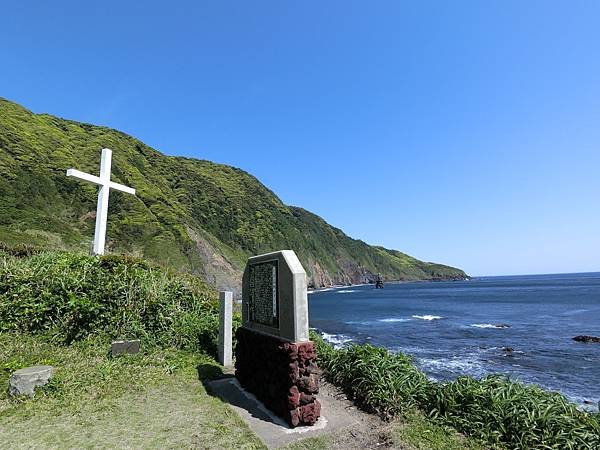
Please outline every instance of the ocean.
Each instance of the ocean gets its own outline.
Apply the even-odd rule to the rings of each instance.
[[[352,343],[368,343],[413,356],[417,365],[433,380],[448,380],[464,374],[479,378],[489,374],[503,374],[526,383],[534,383],[547,389],[561,392],[572,401],[594,410],[600,398],[600,344],[575,342],[572,338],[578,335],[600,336],[600,273],[483,277],[466,281],[444,282],[415,282],[385,285],[384,289],[377,290],[372,286],[359,286],[315,291],[309,295],[310,326],[314,328],[328,341],[338,347]]]

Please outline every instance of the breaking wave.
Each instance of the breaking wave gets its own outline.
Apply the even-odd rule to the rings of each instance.
[[[440,316],[430,315],[414,315],[411,317],[418,319],[430,321],[443,319],[444,318]]]
[[[421,369],[430,374],[430,377],[438,381],[442,379],[447,379],[448,375],[465,374],[478,378],[487,375],[491,373],[482,362],[477,355],[459,355],[446,358],[437,358],[417,357],[417,364]]]
[[[471,324],[470,327],[486,329],[492,328],[495,329],[502,329],[509,328],[509,326],[505,324],[493,324],[485,323],[483,324]]]
[[[323,332],[322,331],[321,335],[323,339],[327,342],[331,344],[337,349],[342,348],[346,344],[352,341],[352,338],[346,335],[340,334],[331,334]]]

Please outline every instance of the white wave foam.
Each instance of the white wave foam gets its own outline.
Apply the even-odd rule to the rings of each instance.
[[[490,373],[484,366],[481,360],[474,355],[456,356],[448,358],[435,358],[417,357],[417,363],[425,372],[452,372],[455,376],[464,375],[469,375],[478,378],[486,375]]]
[[[423,347],[407,346],[394,346],[389,348],[388,348],[391,352],[398,353],[409,354],[413,355],[427,352],[427,350],[422,348]]]
[[[385,318],[383,319],[372,320],[362,321],[346,321],[345,324],[350,325],[370,326],[377,325],[377,323],[398,323],[411,321],[413,319],[407,318]]]
[[[571,316],[580,314],[590,311],[587,309],[577,309],[573,310],[563,313],[562,316]]]
[[[430,315],[414,315],[411,317],[418,319],[430,321],[435,320],[439,320],[444,318],[440,316]]]
[[[320,288],[318,289],[313,289],[307,292],[309,293],[309,294],[321,292],[333,291],[335,289],[333,288]]]
[[[337,293],[352,293],[357,291],[355,290],[341,290],[337,291]]]
[[[324,340],[334,346],[334,348],[338,348],[338,349],[342,347],[346,344],[352,341],[352,338],[346,335],[340,334],[331,334],[323,332],[322,331],[321,335]]]
[[[480,328],[485,329],[493,328],[494,329],[504,329],[509,328],[509,326],[504,324],[493,324],[486,323],[482,324],[471,324],[470,327]]]
[[[375,324],[375,321],[346,321],[345,324],[350,325],[371,326]]]

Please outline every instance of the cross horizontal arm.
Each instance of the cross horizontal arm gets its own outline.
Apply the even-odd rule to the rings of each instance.
[[[102,180],[98,177],[75,169],[68,169],[66,175],[74,177],[97,184],[104,184]]]
[[[120,191],[134,195],[135,195],[135,189],[125,186],[121,184],[110,181],[109,186],[111,189],[115,189]]]
[[[67,176],[71,176],[100,185],[104,185],[108,184],[108,188],[114,189],[130,194],[135,195],[135,189],[126,186],[121,184],[117,183],[111,181],[107,183],[99,177],[74,169],[67,169]]]

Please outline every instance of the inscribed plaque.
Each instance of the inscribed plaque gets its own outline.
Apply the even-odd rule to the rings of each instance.
[[[278,295],[278,260],[270,261],[253,264],[249,266],[249,320],[264,325],[276,328],[279,328]]]

